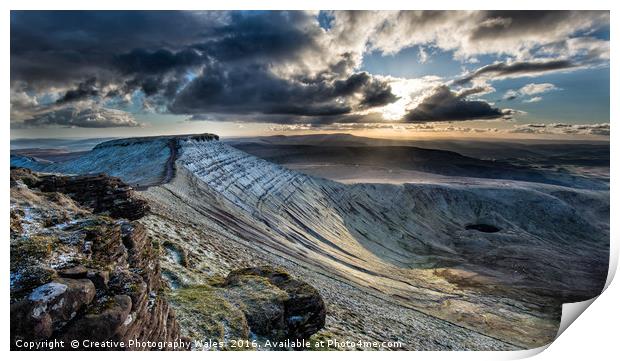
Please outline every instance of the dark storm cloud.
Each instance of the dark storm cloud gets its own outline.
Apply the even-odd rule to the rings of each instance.
[[[122,73],[127,74],[145,73],[146,74],[155,74],[164,73],[174,69],[187,67],[201,64],[204,60],[203,56],[197,51],[193,49],[186,49],[176,52],[176,53],[166,49],[159,49],[154,51],[150,51],[143,49],[135,49],[127,53],[121,54],[115,57],[114,64]]]
[[[474,27],[469,35],[469,39],[475,41],[486,41],[498,39],[515,38],[522,38],[525,36],[542,37],[541,38],[552,36],[559,32],[570,31],[570,26],[575,27],[575,25],[589,22],[593,25],[599,26],[609,22],[609,12],[601,11],[594,11],[520,10],[495,10],[491,11],[485,11],[483,19]]]
[[[68,90],[63,96],[56,101],[57,104],[67,103],[68,102],[77,101],[100,95],[96,83],[96,78],[91,78],[83,82],[78,85],[77,88]]]
[[[202,75],[195,79],[177,95],[170,107],[171,112],[179,114],[228,113],[246,114],[251,113],[315,116],[337,115],[349,113],[356,108],[360,109],[388,104],[396,100],[389,85],[374,78],[365,72],[356,73],[345,79],[330,82],[322,80],[304,81],[297,79],[284,79],[276,76],[261,64],[230,69],[229,67],[213,66],[204,69]]]
[[[258,15],[249,15],[238,12],[231,12],[231,22],[225,25],[206,29],[202,34],[208,39],[204,42],[193,45],[198,49],[203,50],[211,56],[222,61],[244,61],[248,59],[268,58],[273,59],[285,59],[297,57],[301,51],[311,48],[319,49],[320,45],[316,41],[315,33],[321,30],[317,27],[312,28],[305,26],[309,21],[313,21],[313,17],[304,12],[290,11],[275,11],[271,12],[263,12]]]
[[[502,110],[492,107],[489,103],[479,100],[468,100],[463,96],[451,91],[448,86],[443,85],[436,88],[432,94],[426,98],[415,108],[408,112],[405,117],[405,121],[414,122],[447,121],[459,121],[479,119],[491,119],[502,118],[510,116],[511,111],[507,110]]]
[[[139,90],[148,98],[148,102],[173,113],[188,114],[211,112],[248,114],[252,113],[315,116],[328,116],[385,105],[396,100],[389,85],[364,72],[352,73],[355,62],[351,53],[328,54],[318,40],[324,33],[317,23],[314,15],[303,12],[211,12],[207,14],[179,12],[12,12],[12,65],[11,74],[13,82],[26,81],[31,88],[53,86],[68,88],[56,103],[60,104],[95,98],[123,98]],[[280,65],[285,69],[298,68],[294,74],[277,74]],[[322,69],[299,71],[325,61]]]
[[[176,96],[169,108],[172,113],[190,114],[210,112],[248,114],[246,113],[322,116],[345,114],[353,111],[386,105],[397,100],[389,85],[365,72],[353,73],[354,61],[351,53],[333,54],[327,52],[317,39],[325,33],[318,26],[314,17],[302,12],[268,12],[255,17],[233,13],[231,17],[233,21],[228,25],[211,29],[205,34],[214,39],[193,46],[216,60],[204,66],[201,76],[195,79]],[[274,74],[273,62],[284,64],[283,69],[288,70],[286,65],[310,67],[325,60],[320,58],[333,58],[333,62],[327,64],[325,69],[320,69],[314,74],[310,72],[284,76]]]
[[[130,94],[136,90],[140,90],[148,97],[160,93],[164,101],[173,98],[177,91],[183,84],[187,69],[199,68],[206,59],[202,53],[194,49],[188,48],[175,52],[165,49],[159,49],[152,51],[141,49],[137,49],[115,56],[112,65],[123,74],[128,77],[121,86],[108,92],[108,97]]]
[[[321,31],[317,25],[314,29],[307,24],[314,20],[313,16],[303,12],[231,12],[219,11],[205,12],[159,11],[12,11],[11,16],[11,81],[27,81],[31,83],[72,84],[94,76],[103,81],[111,78],[118,81],[119,75],[151,75],[177,71],[211,61],[225,62],[236,61],[254,63],[280,62],[284,59],[293,59],[305,55],[308,49],[318,49],[315,36]]]
[[[95,107],[84,108],[68,107],[64,107],[35,115],[25,120],[20,126],[25,128],[54,126],[67,127],[98,128],[121,127],[137,127],[142,125],[135,120],[131,114],[118,110]]]
[[[526,61],[507,63],[503,62],[487,65],[480,68],[468,75],[455,81],[454,84],[459,85],[466,84],[477,78],[486,77],[495,79],[498,78],[538,75],[542,73],[564,70],[568,70],[579,66],[568,60],[547,60],[545,61]]]
[[[360,104],[360,108],[370,108],[387,105],[394,102],[399,98],[392,93],[390,85],[385,82],[372,78],[367,72],[361,72],[353,75],[343,82],[346,84],[344,88],[336,92],[336,96],[349,95],[359,92],[363,94]],[[338,83],[342,83],[340,81],[336,83],[336,88],[338,88]]]
[[[11,11],[11,81],[27,81],[33,85],[60,84],[72,83],[94,76],[101,78],[105,76],[113,76],[116,55],[129,52],[135,49],[165,49],[178,50],[200,39],[199,33],[203,23],[217,23],[222,13],[200,14],[191,12],[165,11]]]
[[[518,95],[510,94],[506,96],[505,97],[503,100],[510,101],[514,100],[518,98]]]

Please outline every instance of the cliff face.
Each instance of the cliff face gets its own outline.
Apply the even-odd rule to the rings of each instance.
[[[173,311],[164,298],[158,256],[142,225],[131,221],[142,217],[148,209],[146,202],[134,197],[132,190],[117,179],[102,175],[70,177],[36,174],[24,169],[12,169],[11,174],[11,347],[17,349],[16,340],[37,341],[52,339],[64,341],[64,347],[71,349],[69,342],[75,340],[84,341],[105,342],[101,349],[172,349],[172,342],[180,340],[180,329]],[[129,340],[139,341],[130,345]]]

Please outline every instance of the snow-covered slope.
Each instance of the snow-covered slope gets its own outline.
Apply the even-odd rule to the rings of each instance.
[[[163,137],[156,138],[142,138],[113,140],[99,144],[85,155],[74,160],[59,163],[41,162],[28,157],[16,156],[11,156],[11,165],[24,167],[43,172],[54,172],[68,174],[83,174],[104,172],[110,175],[122,178],[125,182],[135,185],[148,185],[157,183],[163,176],[165,169],[165,165],[170,156],[169,138]]]
[[[174,203],[178,200],[258,249],[267,249],[277,255],[368,289],[381,292],[416,308],[459,324],[478,327],[498,337],[510,336],[526,344],[540,342],[545,332],[549,338],[555,332],[534,309],[541,306],[553,309],[561,302],[589,298],[600,291],[606,276],[609,235],[609,213],[608,192],[584,190],[528,182],[472,180],[466,183],[368,184],[347,185],[298,173],[249,155],[224,144],[182,141],[177,162],[178,178],[152,197]],[[522,322],[520,331],[508,330],[514,322]],[[484,314],[485,324],[477,324],[476,315]],[[445,286],[446,280],[458,289]],[[175,199],[168,198],[167,192],[174,194]],[[492,291],[479,289],[490,285]],[[520,300],[517,306],[511,299]]]
[[[301,174],[257,158],[218,142],[208,143],[182,140],[180,156],[177,163],[199,179],[210,189],[301,248],[338,259],[342,264],[367,269],[368,260],[376,259],[399,267],[412,268],[446,266],[456,262],[469,264],[477,269],[503,273],[513,283],[547,288],[551,291],[559,291],[579,297],[594,293],[601,287],[600,268],[592,267],[593,261],[606,256],[604,252],[608,242],[606,193],[578,190],[562,187],[505,181],[494,184],[487,182],[479,184],[406,184],[402,186],[377,184],[346,185]],[[466,227],[478,224],[493,225],[499,232],[486,233]],[[588,200],[600,207],[581,209],[575,199]]]

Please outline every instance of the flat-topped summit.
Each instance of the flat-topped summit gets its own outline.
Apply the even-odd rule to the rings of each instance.
[[[175,165],[181,142],[189,141],[198,142],[207,142],[219,140],[219,136],[211,133],[204,133],[200,134],[173,135],[125,138],[106,141],[97,145],[90,151],[85,153],[77,158],[61,162],[50,162],[22,156],[11,156],[11,166],[18,167],[24,167],[41,172],[69,174],[89,174],[104,173],[121,179],[132,186],[142,189],[151,186],[169,182],[175,174]]]
[[[170,135],[153,136],[139,137],[123,138],[106,141],[98,144],[92,150],[115,146],[125,146],[156,142],[164,142],[184,140],[193,140],[206,141],[219,140],[219,136],[211,133],[203,133],[199,134]]]

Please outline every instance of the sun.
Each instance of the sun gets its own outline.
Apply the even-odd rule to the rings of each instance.
[[[391,87],[393,94],[397,96],[398,100],[390,104],[384,106],[378,109],[384,120],[391,121],[398,121],[404,118],[408,110],[416,107],[433,88],[441,83],[441,78],[434,76],[425,76],[427,77],[409,79],[405,78],[385,77]]]

